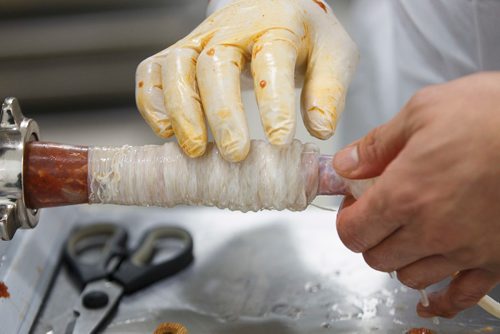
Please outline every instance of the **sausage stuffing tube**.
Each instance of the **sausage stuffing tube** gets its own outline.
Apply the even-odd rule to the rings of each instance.
[[[144,206],[206,205],[230,208],[236,210],[284,209],[303,210],[318,195],[339,195],[351,193],[357,194],[370,185],[370,181],[350,181],[339,177],[332,168],[332,157],[321,155],[315,146],[296,141],[288,148],[276,148],[264,142],[253,141],[250,157],[241,163],[226,163],[213,145],[208,148],[206,156],[193,160],[183,155],[175,142],[160,146],[88,147],[67,145],[44,142],[30,142],[26,144],[23,164],[24,196],[27,207],[35,209],[85,203],[107,203]]]

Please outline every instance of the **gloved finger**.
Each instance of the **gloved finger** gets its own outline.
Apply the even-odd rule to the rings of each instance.
[[[170,119],[165,109],[164,100],[162,89],[161,72],[161,67],[157,59],[153,56],[141,62],[136,71],[136,103],[139,110],[144,119],[158,136],[165,138],[171,137],[174,133]]]
[[[221,154],[225,159],[231,162],[237,162],[242,160],[248,155],[250,144],[248,129],[241,99],[240,82],[240,73],[245,61],[242,50],[235,46],[225,45],[208,46],[200,55],[198,59],[197,72],[198,85],[206,116],[216,143]]]
[[[439,255],[434,255],[432,256],[426,257],[397,270],[397,278],[405,285],[414,289],[424,289],[433,284],[435,284],[445,279],[461,269],[456,264],[452,263],[443,256]]]
[[[172,126],[179,144],[186,154],[191,157],[199,157],[205,153],[207,142],[207,132],[200,97],[198,91],[196,80],[196,68],[198,53],[195,49],[186,47],[173,48],[161,56],[162,70],[162,79],[165,105],[167,113],[171,118]]]
[[[428,317],[439,316],[447,318],[453,318],[457,313],[477,304],[479,300],[498,284],[500,278],[493,273],[480,269],[474,269],[461,272],[456,276],[446,288],[438,292],[429,295],[430,306],[425,307],[419,303],[417,306],[417,312],[422,317]]]
[[[321,139],[326,139],[333,135],[337,124],[338,118],[344,108],[347,89],[356,65],[358,56],[356,47],[345,32],[336,30],[335,33],[327,34],[323,35],[323,39],[316,41],[309,58],[307,68],[304,86],[302,91],[301,102],[302,106],[301,110],[304,123],[310,134]]]
[[[263,34],[254,45],[252,55],[252,73],[254,81],[254,88],[264,129],[269,142],[276,145],[282,145],[290,143],[294,137],[296,125],[295,108],[295,89],[294,75],[298,44],[297,35],[286,29],[273,29]]]

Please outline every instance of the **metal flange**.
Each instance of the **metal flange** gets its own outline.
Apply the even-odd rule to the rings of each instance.
[[[39,214],[38,210],[33,210],[26,207],[24,199],[23,174],[23,169],[24,147],[26,142],[39,140],[39,129],[37,123],[33,120],[24,117],[18,102],[16,98],[6,98],[3,103],[0,115],[0,237],[4,240],[11,240],[18,228],[27,229],[33,228],[37,225],[39,218]]]

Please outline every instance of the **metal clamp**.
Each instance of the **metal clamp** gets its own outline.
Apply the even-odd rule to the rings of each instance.
[[[23,168],[24,146],[26,142],[39,140],[39,129],[37,123],[31,119],[25,118],[21,111],[19,104],[16,98],[6,98],[3,103],[0,115],[0,237],[4,240],[11,240],[18,228],[27,229],[33,228],[37,225],[39,218],[39,212],[26,207],[24,199],[23,178]]]

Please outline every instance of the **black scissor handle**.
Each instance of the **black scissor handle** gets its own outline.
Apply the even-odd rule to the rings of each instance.
[[[83,285],[95,280],[107,277],[115,268],[126,254],[127,233],[125,229],[114,224],[102,223],[98,223],[77,228],[71,233],[65,244],[64,253],[65,259],[70,268],[75,274],[80,284]],[[99,247],[100,253],[96,258],[89,262],[84,260],[84,256],[85,252]]]
[[[131,252],[129,257],[123,261],[117,270],[113,273],[113,278],[124,286],[124,293],[131,293],[141,289],[157,281],[175,274],[187,267],[193,260],[193,241],[189,232],[181,228],[165,226],[161,226],[152,229],[145,233],[137,248]],[[164,261],[157,263],[152,262],[158,244],[161,239],[173,239],[182,242],[182,247],[171,257]]]

